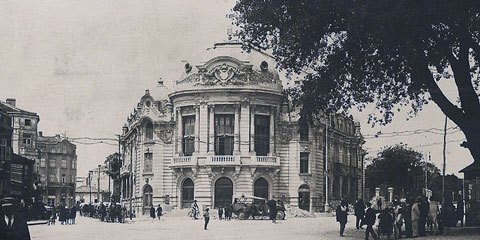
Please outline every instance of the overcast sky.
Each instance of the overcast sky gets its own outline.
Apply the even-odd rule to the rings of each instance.
[[[33,1],[16,1],[0,2],[0,32],[0,97],[4,102],[6,98],[17,98],[17,107],[38,113],[41,119],[38,130],[47,135],[64,134],[71,138],[82,137],[113,138],[121,132],[121,128],[146,89],[153,88],[160,77],[170,86],[180,77],[183,70],[183,60],[190,61],[217,42],[225,40],[227,29],[232,27],[226,16],[236,1],[231,0],[186,1],[172,0],[131,1],[117,0],[102,1],[96,0],[68,1],[63,0]],[[384,146],[402,142],[426,154],[431,153],[433,162],[441,169],[443,136],[439,130],[400,137],[404,132],[388,137],[390,132],[400,132],[434,128],[443,129],[444,116],[432,102],[416,118],[406,121],[406,114],[398,114],[391,125],[372,128],[366,123],[367,115],[373,110],[369,109],[361,113],[354,113],[354,118],[362,123],[362,132],[366,137],[365,147],[373,156]],[[77,144],[78,166],[78,176],[86,175],[88,170],[103,162],[106,156],[118,150],[116,146],[104,144],[88,145]],[[451,128],[447,137],[447,159],[447,173],[456,173],[462,168],[473,161],[468,151],[458,145],[464,138],[462,133]],[[447,83],[441,83],[450,98],[455,100],[456,90]],[[379,131],[383,132],[377,138],[369,138]],[[454,127],[453,122],[448,122],[449,127]]]

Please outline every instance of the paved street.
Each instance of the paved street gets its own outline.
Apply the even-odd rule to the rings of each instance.
[[[57,223],[55,226],[40,225],[30,226],[30,232],[33,239],[49,239],[47,240],[66,239],[70,240],[79,239],[113,239],[117,240],[130,239],[144,239],[148,240],[157,239],[163,239],[168,236],[168,239],[186,239],[190,240],[201,239],[220,239],[224,240],[233,239],[291,240],[296,239],[363,239],[364,235],[364,230],[358,231],[354,229],[354,217],[349,215],[349,222],[345,233],[346,237],[338,237],[338,225],[335,221],[335,217],[320,216],[313,218],[291,218],[274,225],[270,221],[264,220],[254,220],[240,221],[236,220],[226,221],[220,221],[217,219],[211,219],[208,231],[203,230],[203,220],[192,220],[185,217],[167,215],[161,221],[157,220],[153,221],[148,218],[138,218],[131,222],[125,224],[113,223],[103,223],[95,219],[83,217],[77,217],[77,224],[64,226]],[[417,238],[426,240],[437,239],[463,239],[470,240],[478,239],[478,236],[447,237],[441,236],[439,237],[431,237]]]

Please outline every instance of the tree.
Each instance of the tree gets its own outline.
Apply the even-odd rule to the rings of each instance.
[[[271,49],[280,69],[285,69],[289,73],[298,73],[307,69],[308,73],[301,88],[302,117],[313,118],[322,111],[340,110],[347,111],[355,106],[361,111],[368,103],[374,103],[382,116],[370,115],[369,120],[383,124],[390,123],[395,112],[406,106],[411,107],[410,116],[414,115],[421,110],[423,105],[432,100],[463,132],[467,140],[467,146],[475,161],[480,161],[480,107],[478,96],[480,48],[480,1],[474,0],[451,1],[447,0],[424,1],[412,0],[275,0],[238,0],[230,17],[239,28],[237,33],[241,41],[245,43],[245,48]],[[458,91],[458,100],[452,103],[437,84],[440,79],[453,82]]]
[[[428,177],[431,179],[435,176],[440,176],[439,169],[432,164],[422,160],[423,155],[403,145],[394,145],[386,148],[378,154],[366,168],[365,176],[366,180],[366,186],[372,193],[378,187],[385,189],[392,186],[398,194],[404,197],[410,194],[414,196],[422,193],[422,189],[425,188],[425,183],[424,178],[426,169],[428,173]]]

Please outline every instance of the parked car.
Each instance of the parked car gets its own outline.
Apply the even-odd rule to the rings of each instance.
[[[269,208],[266,203],[267,203],[267,199],[259,197],[251,196],[247,197],[243,196],[235,197],[232,206],[233,212],[240,220],[244,220],[252,217],[252,219],[264,219],[269,216]],[[277,220],[281,220],[285,219],[285,209],[282,204],[277,205]]]

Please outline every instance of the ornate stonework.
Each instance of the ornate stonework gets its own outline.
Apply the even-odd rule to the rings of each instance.
[[[287,143],[293,138],[293,134],[290,126],[285,124],[280,124],[278,125],[279,129],[279,139],[281,143]]]

